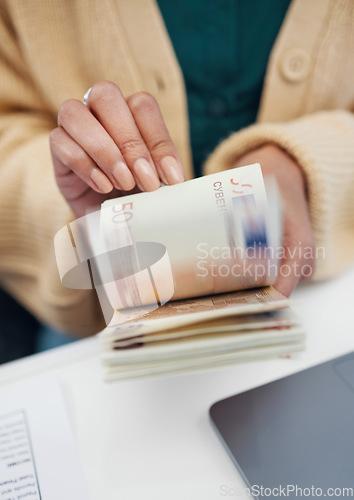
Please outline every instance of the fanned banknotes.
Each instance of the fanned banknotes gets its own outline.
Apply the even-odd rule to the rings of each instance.
[[[105,245],[95,243],[96,231],[89,227],[97,258],[91,261],[92,273],[108,325],[101,335],[105,378],[109,380],[204,368],[264,357],[286,354],[303,349],[305,333],[299,320],[289,307],[289,301],[271,287],[276,278],[278,270],[277,250],[281,242],[281,210],[275,186],[271,183],[265,188],[260,166],[257,164],[214,174],[177,185],[164,187],[152,193],[140,193],[105,202],[102,207],[99,222]]]
[[[129,320],[122,324],[106,328],[101,334],[105,378],[109,380],[183,371],[195,368],[203,368],[240,361],[290,353],[304,349],[305,332],[300,320],[289,307],[289,301],[271,287],[252,290],[248,290],[194,299],[171,302],[137,320]]]

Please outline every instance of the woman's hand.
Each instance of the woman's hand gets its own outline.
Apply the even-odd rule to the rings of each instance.
[[[285,152],[277,146],[272,144],[267,144],[245,155],[239,159],[236,166],[248,165],[256,162],[260,163],[264,176],[273,175],[277,181],[283,204],[283,249],[284,257],[280,264],[278,277],[274,287],[288,297],[301,279],[308,279],[312,276],[315,266],[315,242],[311,227],[306,196],[306,189],[304,176],[298,164]]]
[[[86,106],[80,101],[72,99],[64,102],[59,109],[58,118],[58,127],[51,132],[50,145],[56,180],[60,190],[76,216],[80,217],[86,214],[88,209],[99,206],[105,199],[120,196],[131,190],[152,191],[160,187],[161,181],[168,185],[184,181],[183,169],[176,150],[171,140],[156,100],[148,93],[140,92],[125,99],[120,90],[114,83],[103,81],[95,84],[90,91]]]

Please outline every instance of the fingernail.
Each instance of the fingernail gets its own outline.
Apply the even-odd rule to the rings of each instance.
[[[163,181],[161,182],[165,185],[168,185],[169,184],[164,174],[164,173],[160,167],[160,169],[159,173],[160,179]]]
[[[90,175],[91,179],[93,182],[102,193],[108,193],[113,190],[113,186],[109,179],[98,169],[97,168],[93,168]]]
[[[127,191],[132,190],[135,185],[135,180],[131,172],[127,166],[124,162],[118,162],[115,166],[112,172],[112,176],[113,176],[116,182],[119,189]]]
[[[184,176],[182,168],[179,163],[174,157],[170,156],[166,156],[160,161],[161,168],[169,184],[174,184],[179,183],[184,181]]]
[[[134,164],[134,172],[136,175],[140,184],[143,186],[145,191],[151,191],[155,190],[159,188],[161,184],[156,172],[154,169],[146,159],[138,159]]]

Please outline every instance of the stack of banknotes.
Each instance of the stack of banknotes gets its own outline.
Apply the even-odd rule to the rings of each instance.
[[[107,325],[101,334],[104,371],[107,380],[137,377],[199,369],[272,356],[286,355],[304,348],[305,333],[299,319],[290,308],[288,300],[272,288],[278,273],[278,256],[282,238],[281,205],[274,182],[270,179],[266,187],[259,164],[255,164],[214,174],[172,186],[165,186],[154,192],[140,193],[106,201],[88,227],[92,248],[91,271]]]
[[[255,290],[248,290],[200,298],[170,302],[143,317],[139,320],[132,320],[120,325],[108,327],[101,333],[104,374],[106,380],[130,378],[201,369],[239,362],[284,355],[304,349],[305,332],[299,319],[289,307],[289,301],[270,286]]]

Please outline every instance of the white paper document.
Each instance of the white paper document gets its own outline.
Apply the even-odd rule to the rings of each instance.
[[[76,445],[64,402],[59,381],[52,377],[40,378],[29,382],[13,384],[7,388],[0,389],[0,500],[90,500],[83,475]]]

